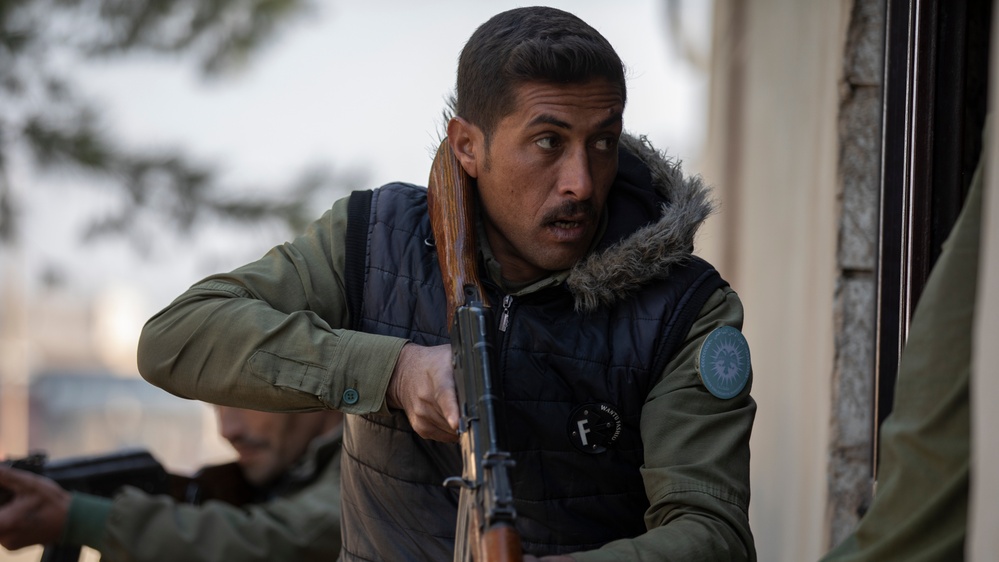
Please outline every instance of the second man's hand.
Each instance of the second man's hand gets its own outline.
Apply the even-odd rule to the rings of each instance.
[[[0,545],[9,550],[16,550],[30,545],[55,543],[60,537],[67,518],[71,498],[70,494],[52,480],[29,472],[7,467],[0,467],[0,484],[14,495],[9,502],[0,507]]]
[[[412,427],[422,438],[445,442],[458,442],[459,413],[453,373],[451,346],[447,344],[433,347],[425,347],[408,342],[402,349],[389,383],[386,399],[389,407],[403,409]]]

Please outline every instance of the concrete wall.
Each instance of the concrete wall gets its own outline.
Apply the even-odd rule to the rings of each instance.
[[[851,6],[843,55],[843,78],[840,85],[839,126],[839,175],[841,187],[837,245],[837,275],[833,309],[835,321],[835,354],[831,382],[831,401],[826,517],[827,547],[837,544],[853,529],[869,505],[872,495],[873,412],[875,367],[878,251],[880,192],[885,5],[885,0],[855,0]]]

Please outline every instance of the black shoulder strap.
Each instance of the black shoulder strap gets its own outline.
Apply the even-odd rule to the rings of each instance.
[[[665,333],[669,334],[664,348],[667,353],[659,355],[665,358],[667,362],[672,359],[679,346],[686,338],[689,331],[698,317],[702,308],[712,294],[717,290],[729,285],[712,266],[697,256],[691,256],[691,262],[686,266],[700,269],[700,273],[685,293],[678,304],[672,317],[669,321]],[[660,368],[666,368],[664,363]]]
[[[350,321],[351,325],[356,328],[360,320],[363,301],[363,294],[367,256],[368,232],[373,191],[369,190],[352,191],[348,203],[348,215],[345,245],[345,285],[347,296]]]

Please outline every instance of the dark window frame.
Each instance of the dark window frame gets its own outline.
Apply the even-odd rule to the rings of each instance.
[[[981,151],[981,131],[985,120],[992,0],[887,0],[881,179],[881,207],[877,283],[877,318],[872,475],[877,473],[879,429],[892,408],[899,361],[914,310],[942,244],[958,216]]]

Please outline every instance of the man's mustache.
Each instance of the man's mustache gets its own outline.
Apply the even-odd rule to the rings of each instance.
[[[569,201],[564,203],[545,214],[543,219],[544,223],[549,223],[563,220],[568,217],[575,219],[582,214],[585,220],[595,221],[598,216],[597,210],[591,201],[587,200],[585,201]]]

